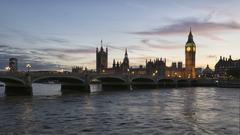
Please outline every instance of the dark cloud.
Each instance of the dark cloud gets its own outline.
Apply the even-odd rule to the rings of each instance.
[[[177,20],[173,23],[164,27],[157,28],[149,30],[136,32],[132,32],[132,34],[145,35],[163,35],[182,34],[186,34],[186,31],[189,30],[189,29],[191,26],[193,30],[198,32],[199,33],[203,36],[211,36],[213,32],[231,30],[239,30],[240,28],[240,23],[234,21],[228,22],[212,22],[205,18],[202,20],[194,18],[186,18],[188,19],[181,20]],[[214,37],[212,38],[216,38],[218,37]]]
[[[39,51],[50,52],[54,52],[67,53],[71,53],[86,54],[94,54],[95,52],[95,48],[91,47],[87,48],[50,48],[38,49]]]
[[[13,57],[18,59],[19,67],[20,70],[26,70],[25,66],[27,63],[31,63],[34,70],[54,70],[58,69],[57,67],[63,63],[76,62],[74,63],[79,64],[79,60],[86,59],[88,55],[95,54],[95,48],[93,47],[86,47],[86,46],[82,48],[57,48],[59,49],[54,48],[50,48],[38,49],[39,48],[31,49],[12,47],[8,45],[0,45],[0,69],[4,69],[4,67],[8,65],[8,62],[9,58]],[[72,65],[62,65],[61,67],[65,68],[70,69]]]
[[[54,68],[58,66],[58,65],[48,62],[44,61],[39,54],[41,54],[40,52],[28,50],[21,48],[17,48],[6,45],[0,45],[0,69],[4,69],[4,67],[8,65],[9,59],[13,57],[18,59],[18,66],[20,70],[24,70],[26,69],[25,67],[27,63],[31,63],[32,67],[36,70],[54,69]]]
[[[161,43],[161,41],[157,41],[157,43],[150,43],[152,42],[148,39],[145,39],[141,40],[141,42],[142,43],[148,47],[154,48],[157,49],[181,49],[184,47],[181,45],[174,44],[171,42],[164,41],[164,43]]]

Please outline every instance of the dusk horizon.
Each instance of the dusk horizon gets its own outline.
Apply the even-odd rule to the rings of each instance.
[[[228,58],[230,54],[234,60],[240,58],[238,41],[237,40],[240,35],[240,24],[239,20],[238,7],[240,3],[238,0],[226,1],[208,1],[194,2],[185,0],[181,2],[177,0],[173,1],[142,1],[131,0],[115,1],[98,1],[94,0],[88,1],[74,1],[67,2],[62,0],[58,1],[32,1],[28,0],[18,1],[10,1],[2,0],[0,6],[0,41],[0,70],[4,70],[8,64],[9,58],[18,58],[19,70],[26,70],[25,66],[29,63],[32,65],[32,70],[56,70],[61,69],[70,70],[74,66],[79,66],[86,67],[90,69],[96,69],[96,47],[100,47],[100,41],[103,40],[103,46],[108,48],[109,55],[108,64],[111,67],[114,58],[118,61],[123,61],[125,49],[128,48],[129,62],[130,66],[137,66],[141,65],[145,66],[145,59],[166,58],[166,63],[168,67],[174,62],[181,62],[185,63],[184,54],[184,47],[186,43],[190,27],[191,27],[197,51],[196,56],[196,67],[205,68],[208,64],[212,70],[221,56]]]

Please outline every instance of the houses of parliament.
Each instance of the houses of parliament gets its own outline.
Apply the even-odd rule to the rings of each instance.
[[[114,73],[125,74],[144,75],[144,74],[162,77],[168,77],[191,78],[195,78],[196,76],[196,70],[195,66],[196,58],[196,45],[193,39],[193,35],[190,27],[190,33],[189,31],[188,39],[185,45],[185,67],[183,67],[183,63],[181,62],[173,62],[171,66],[166,66],[166,58],[159,58],[152,60],[146,60],[145,66],[140,65],[139,67],[135,68],[129,66],[129,61],[127,49],[125,51],[124,57],[122,62],[120,61],[113,60],[113,63],[111,68],[108,67],[108,48],[104,49],[103,47],[103,43],[101,40],[101,45],[100,49],[96,47],[96,72],[99,73]]]

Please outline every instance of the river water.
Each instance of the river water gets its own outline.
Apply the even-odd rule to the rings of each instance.
[[[138,134],[189,135],[200,135],[204,134],[227,135],[239,135],[240,93],[240,89],[220,88],[177,88],[167,89],[145,90],[121,91],[103,91],[84,94],[61,95],[60,85],[47,85],[43,86],[38,84],[33,90],[34,96],[30,97],[6,97],[3,93],[3,88],[0,88],[1,97],[0,98],[0,134],[17,134],[21,135],[26,134],[78,134],[102,135],[113,134],[124,134],[129,135]]]

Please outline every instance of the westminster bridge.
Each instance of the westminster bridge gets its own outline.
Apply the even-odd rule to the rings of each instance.
[[[57,84],[61,84],[61,91],[73,90],[81,92],[90,92],[90,84],[100,84],[103,90],[109,90],[107,89],[115,90],[119,89],[124,90],[122,89],[128,90],[132,89],[151,88],[179,87],[199,86],[203,84],[211,86],[215,84],[215,80],[205,80],[185,78],[179,78],[163,77],[148,75],[143,75],[121,74],[99,74],[95,73],[83,74],[64,72],[63,73],[59,72],[19,72],[15,73],[7,72],[0,72],[0,82],[3,82],[5,85],[5,95],[32,95],[32,83],[40,83],[47,84],[52,83]]]

